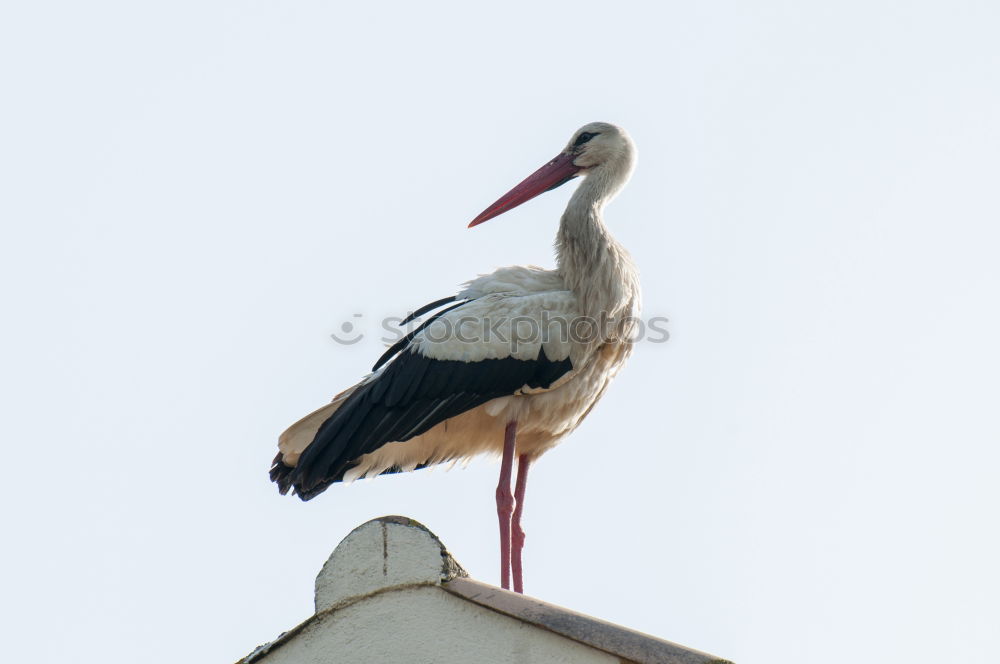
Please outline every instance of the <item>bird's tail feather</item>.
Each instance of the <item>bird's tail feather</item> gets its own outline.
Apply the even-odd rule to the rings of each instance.
[[[314,439],[320,426],[333,415],[360,384],[351,387],[337,395],[331,402],[297,421],[281,434],[278,445],[279,451],[273,462],[270,472],[270,477],[272,481],[278,484],[279,490],[283,496],[292,488],[291,477],[300,456]]]

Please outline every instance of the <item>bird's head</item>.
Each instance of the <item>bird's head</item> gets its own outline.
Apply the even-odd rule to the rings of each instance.
[[[624,129],[612,124],[601,122],[593,122],[576,131],[561,154],[573,156],[572,164],[579,168],[577,175],[587,175],[591,170],[601,166],[618,170],[626,170],[630,172],[633,165],[635,149],[631,139]]]
[[[621,187],[629,177],[634,166],[635,156],[634,144],[624,129],[610,123],[594,122],[582,127],[573,134],[563,151],[487,208],[470,223],[469,227],[475,226],[512,209],[544,192],[554,189],[579,176],[599,176],[606,182],[610,193]]]

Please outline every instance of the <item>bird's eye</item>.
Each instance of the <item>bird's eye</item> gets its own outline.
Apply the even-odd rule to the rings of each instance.
[[[574,147],[580,146],[586,143],[598,134],[596,133],[587,132],[580,134],[574,142]]]

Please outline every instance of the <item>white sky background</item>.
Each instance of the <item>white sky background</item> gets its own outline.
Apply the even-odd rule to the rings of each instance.
[[[496,584],[495,462],[480,459],[465,470],[422,472],[333,488],[310,504],[278,495],[266,474],[280,430],[366,373],[380,352],[378,320],[451,293],[460,282],[505,263],[553,264],[551,242],[572,184],[471,231],[469,219],[549,158],[585,121],[606,120],[625,125],[640,147],[637,175],[608,212],[608,223],[641,267],[647,316],[669,316],[670,343],[642,345],[585,425],[533,468],[526,511],[526,587],[535,596],[740,662],[993,662],[1000,647],[998,485],[1000,166],[1000,6],[993,2],[673,2],[659,7],[584,2],[338,6],[331,3],[8,3],[0,13],[0,187],[5,468],[0,486],[6,544],[2,550],[4,658],[10,661],[232,661],[311,614],[313,577],[338,541],[364,520],[392,512],[417,518],[435,531],[474,577]],[[355,347],[338,346],[327,336],[357,312],[370,335]]]

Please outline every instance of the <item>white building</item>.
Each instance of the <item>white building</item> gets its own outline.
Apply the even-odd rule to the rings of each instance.
[[[389,516],[370,521],[353,530],[337,547],[315,579],[315,615],[244,657],[238,664],[442,663],[527,664],[541,663],[616,664],[720,664],[725,660],[474,580],[453,559],[436,536],[419,523],[405,517]]]

